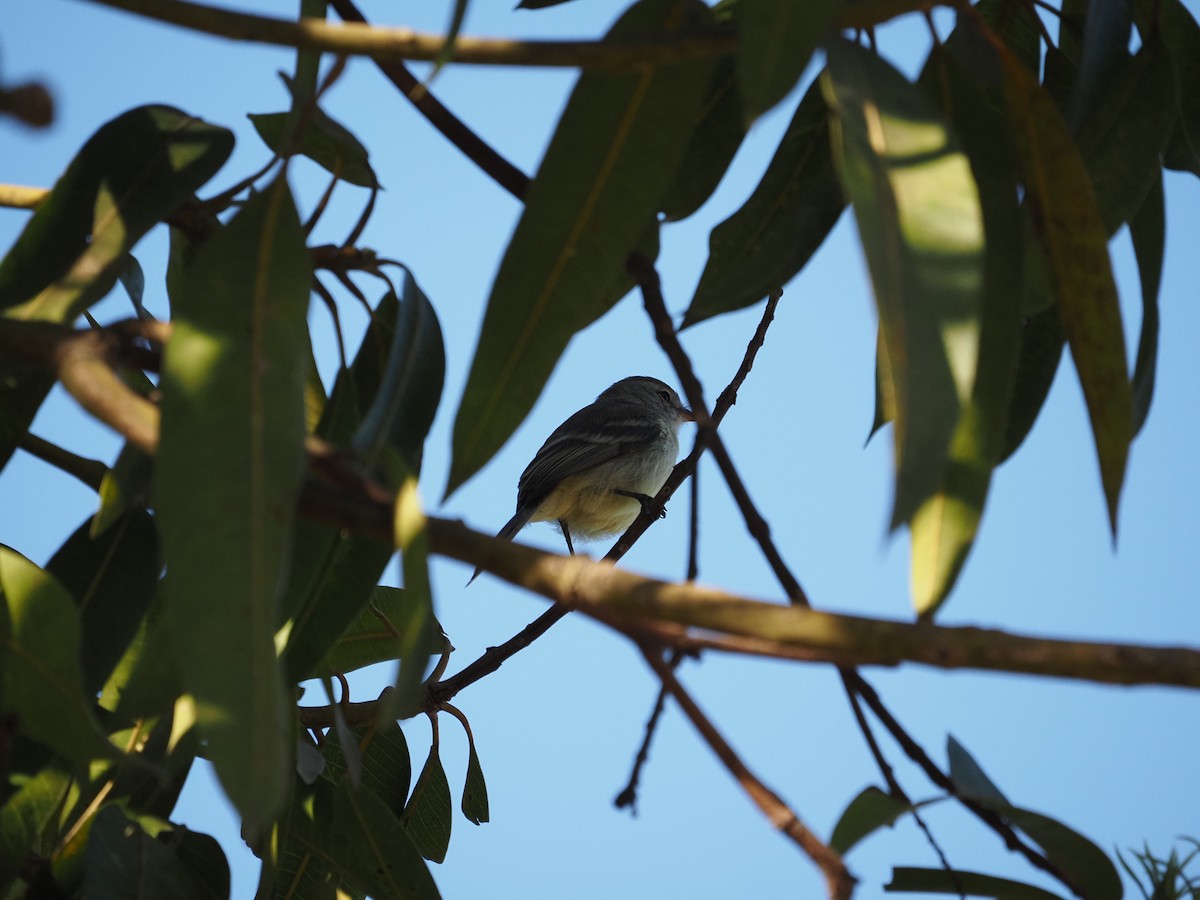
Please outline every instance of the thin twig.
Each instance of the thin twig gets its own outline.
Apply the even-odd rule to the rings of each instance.
[[[682,711],[745,792],[774,826],[795,843],[817,866],[825,877],[829,896],[835,900],[845,900],[851,896],[856,879],[849,872],[839,854],[817,838],[788,805],[749,769],[678,681],[670,666],[652,650],[642,646],[643,656]]]
[[[637,752],[627,783],[614,800],[614,805],[619,809],[629,808],[632,814],[636,816],[637,790],[641,772],[648,761],[650,748],[664,709],[668,691],[665,685],[661,684],[649,718],[646,724],[642,741]],[[672,651],[667,663],[672,670],[676,669],[683,657],[683,652],[677,649]]]

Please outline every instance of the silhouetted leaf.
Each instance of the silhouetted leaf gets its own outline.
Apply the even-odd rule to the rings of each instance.
[[[292,113],[256,114],[247,115],[267,147],[278,155],[297,153],[307,157],[335,176],[351,184],[369,188],[378,186],[377,178],[369,162],[368,151],[349,130],[323,112],[319,107],[314,106],[302,118],[305,128],[290,147],[286,143],[291,136],[287,130]]]
[[[1054,291],[1091,420],[1111,529],[1116,534],[1117,511],[1132,432],[1132,402],[1121,319],[1107,246],[1107,233],[1085,164],[1051,98],[1011,54],[1001,53],[1008,112],[1019,149],[1024,181],[1039,238],[1044,249]]]
[[[253,834],[280,811],[286,795],[293,738],[287,723],[288,705],[276,659],[274,638],[292,520],[304,464],[304,386],[308,355],[307,315],[310,269],[301,226],[286,182],[281,178],[249,201],[227,227],[202,247],[187,272],[182,292],[173,299],[174,332],[165,350],[162,376],[163,412],[155,497],[168,573],[166,615],[184,686],[195,698],[197,722],[208,740],[211,758],[225,788]]]
[[[866,788],[855,797],[843,812],[834,828],[830,843],[831,848],[844,856],[859,842],[882,827],[890,827],[904,815],[914,810],[938,801],[934,800],[913,805],[904,802],[871,785]]]
[[[694,60],[626,73],[585,72],[577,83],[528,193],[525,208],[497,274],[454,428],[452,461],[447,495],[469,478],[493,456],[528,413],[570,338],[613,306],[630,284],[622,271],[627,256],[644,236],[692,133],[711,78],[713,60]],[[639,0],[614,26],[605,40],[620,41],[650,34],[668,36],[709,18],[709,9],[697,0]]]
[[[1153,397],[1157,364],[1159,321],[1159,306],[1158,299],[1163,266],[1165,238],[1165,202],[1161,174],[1139,211],[1130,221],[1130,233],[1139,271],[1142,296],[1142,314],[1141,331],[1133,378],[1134,432],[1139,432],[1146,420]]]
[[[316,674],[347,673],[363,667],[381,662],[399,659],[404,649],[402,637],[412,629],[424,627],[428,600],[409,590],[385,586],[375,586],[367,605],[340,638],[330,649]]]
[[[846,203],[838,182],[829,144],[829,114],[818,83],[813,85],[800,103],[762,179],[742,208],[712,230],[709,241],[709,258],[681,327],[687,327],[715,315],[752,305],[789,281],[807,263],[836,223]]]
[[[479,761],[473,735],[468,725],[463,722],[468,740],[469,757],[461,804],[462,813],[470,821],[477,825],[491,821],[487,788],[482,768]]]
[[[431,749],[404,811],[403,818],[406,832],[421,855],[430,860],[439,863],[444,861],[451,833],[452,809],[450,790],[435,744]]]

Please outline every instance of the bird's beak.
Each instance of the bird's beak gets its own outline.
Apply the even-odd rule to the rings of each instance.
[[[678,412],[683,421],[692,422],[696,421],[694,413],[690,408],[684,407],[680,407]]]

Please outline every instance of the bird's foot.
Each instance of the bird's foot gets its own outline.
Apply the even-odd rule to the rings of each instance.
[[[613,493],[623,496],[629,497],[638,501],[641,507],[642,512],[652,517],[661,518],[665,518],[666,514],[666,510],[665,506],[660,506],[655,502],[655,498],[643,493],[632,492],[619,489],[615,489]]]

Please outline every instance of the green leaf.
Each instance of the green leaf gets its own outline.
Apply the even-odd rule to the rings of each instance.
[[[288,133],[292,113],[252,114],[247,115],[263,142],[277,155],[286,156],[297,153],[310,159],[339,179],[361,187],[373,188],[379,185],[369,161],[368,151],[350,131],[329,116],[314,104],[301,119],[305,127],[297,139]]]
[[[1177,120],[1174,79],[1168,52],[1157,35],[1147,39],[1137,54],[1122,65],[1103,94],[1093,115],[1087,119],[1079,130],[1077,142],[1091,179],[1107,235],[1111,236],[1139,210],[1156,180],[1161,177],[1161,156]]]
[[[843,856],[858,843],[880,828],[893,826],[900,817],[925,804],[911,805],[888,794],[872,785],[858,794],[845,809],[834,829],[829,846]]]
[[[1005,817],[1038,844],[1046,856],[1082,891],[1082,895],[1097,900],[1118,900],[1122,895],[1121,883],[1115,865],[1094,843],[1063,824],[1039,813],[1013,806],[976,761],[953,737],[948,737],[949,774],[960,795],[968,797],[985,807]]]
[[[1008,117],[1013,124],[1023,172],[1023,178],[1068,341],[1089,412],[1112,531],[1115,537],[1118,505],[1132,434],[1132,403],[1120,313],[1107,246],[1107,231],[1083,160],[1050,96],[1011,54],[1001,52]]]
[[[947,737],[947,753],[949,765],[949,775],[959,795],[968,797],[994,809],[1009,807],[1009,801],[984,772],[982,768],[965,748],[952,736]]]
[[[472,732],[467,724],[463,722],[468,740],[469,752],[468,764],[461,804],[462,813],[470,821],[477,825],[490,821],[490,814],[486,782],[478,757]]]
[[[735,61],[728,56],[717,61],[699,117],[675,174],[660,203],[660,209],[666,221],[679,221],[691,215],[704,204],[716,189],[741,145],[746,133]]]
[[[160,587],[160,592],[132,643],[104,687],[99,705],[127,719],[156,715],[169,708],[182,693],[179,671],[167,626],[163,620],[161,596],[170,592]]]
[[[1141,331],[1133,378],[1134,429],[1135,435],[1145,423],[1153,397],[1157,359],[1159,323],[1160,319],[1158,298],[1163,267],[1165,240],[1165,201],[1161,173],[1139,211],[1130,221],[1130,233],[1139,271],[1142,296],[1142,314]]]
[[[1063,900],[1060,896],[1035,886],[1011,880],[969,871],[904,867],[893,868],[892,880],[884,888],[886,892],[907,893],[919,892],[990,897],[999,900]]]
[[[370,468],[390,469],[389,460],[395,455],[402,470],[413,473],[419,472],[424,441],[432,424],[441,396],[445,371],[445,357],[441,330],[434,308],[406,269],[396,324],[386,366],[371,403],[354,434],[351,444]],[[392,484],[398,484],[401,478],[393,477]]]
[[[737,56],[738,78],[747,124],[780,102],[798,82],[814,51],[830,30],[834,11],[838,5],[835,0],[740,0],[734,10],[739,39]]]
[[[1120,900],[1124,892],[1116,866],[1096,844],[1062,823],[1036,812],[1014,807],[1004,812],[1008,819],[1039,845],[1043,852],[1053,863],[1070,876],[1073,883],[1083,890],[1083,895],[1094,900]]]
[[[83,692],[91,697],[100,690],[134,638],[155,594],[159,570],[157,533],[153,517],[143,509],[128,513],[98,540],[90,536],[91,521],[84,522],[47,563],[46,570],[60,582],[74,598],[79,612],[82,640]]]
[[[114,284],[130,250],[143,234],[173,211],[214,175],[233,150],[233,133],[167,106],[136,107],[107,123],[87,141],[50,194],[33,215],[10,252],[0,264],[0,309],[25,304],[11,313],[20,318],[68,322],[109,291]]]
[[[295,683],[313,675],[325,656],[365,608],[394,551],[393,546],[326,529],[306,528],[302,522],[293,551],[293,558],[312,549],[316,565],[304,593],[300,609],[287,627],[287,641],[283,659],[287,681]]]
[[[9,548],[0,545],[0,668],[3,674],[0,708],[16,718],[16,730],[70,760],[85,763],[94,759],[116,757],[117,751],[107,740],[93,714],[92,703],[82,689],[79,616],[68,592],[42,569]]]
[[[407,742],[399,725],[393,720],[387,719],[368,727],[360,727],[353,730],[350,736],[357,746],[361,764],[360,789],[371,793],[398,817],[404,811],[411,780],[411,763]],[[326,739],[325,748],[326,769],[323,776],[332,784],[337,784],[348,769],[340,743],[331,733]]]
[[[22,784],[6,800],[0,810],[0,886],[8,886],[20,873],[31,851],[46,857],[53,848],[42,846],[43,837],[59,815],[74,779],[68,771],[52,763]]]
[[[835,225],[846,203],[838,182],[829,144],[829,112],[818,83],[813,85],[799,104],[762,179],[742,208],[712,230],[709,241],[709,258],[681,327],[687,327],[715,315],[749,306],[782,286],[804,267]]]
[[[427,867],[418,850],[416,841],[407,834],[400,821],[378,797],[364,787],[355,791],[348,778],[343,776],[334,793],[331,849],[338,866],[353,883],[376,900],[421,900],[440,896]]]
[[[162,376],[163,410],[155,498],[168,573],[166,615],[184,687],[195,698],[197,722],[206,736],[217,773],[252,834],[279,813],[285,798],[293,746],[287,719],[289,709],[273,643],[292,521],[304,466],[304,390],[308,353],[307,314],[310,268],[299,217],[283,177],[249,201],[227,227],[201,248],[174,303],[174,332],[165,350]]]
[[[431,748],[425,764],[404,810],[403,819],[406,831],[418,851],[427,859],[440,863],[444,861],[450,839],[452,819],[452,802],[448,783],[435,743]]]
[[[106,806],[96,816],[91,826],[86,855],[86,871],[82,894],[95,900],[124,900],[131,897],[169,897],[181,900],[215,900],[228,896],[229,873],[227,863],[213,840],[201,835],[189,835],[194,839],[204,839],[213,845],[202,850],[193,844],[186,854],[174,851],[166,844],[147,834],[137,822],[130,820],[118,806]],[[196,872],[189,863],[202,862],[206,870]]]
[[[895,399],[896,496],[891,521],[893,527],[912,520],[924,504],[936,498],[944,478],[951,439],[970,393],[977,362],[984,275],[984,223],[977,189],[968,161],[927,96],[874,54],[843,40],[828,44],[828,70],[822,80],[833,118],[834,155],[843,187],[852,202],[872,279]]]
[[[91,522],[90,536],[97,539],[116,523],[126,512],[135,507],[144,507],[147,501],[153,473],[153,458],[136,446],[127,442],[123,447],[115,462],[104,475],[99,488],[99,507]]]
[[[978,191],[986,238],[983,292],[979,323],[979,347],[969,393],[965,398],[950,443],[948,460],[938,492],[916,512],[911,523],[912,591],[914,607],[921,616],[931,616],[950,593],[975,539],[990,485],[992,471],[1002,453],[1020,353],[1022,309],[1019,301],[1023,284],[1024,222],[1019,205],[1015,155],[1005,122],[955,53],[934,49],[921,81],[933,97],[941,98],[945,114],[967,154]],[[975,59],[994,53],[985,45],[975,49]],[[950,51],[961,28],[944,45]]]
[[[694,60],[626,73],[585,72],[577,83],[526,198],[526,205],[494,281],[478,344],[454,426],[452,462],[447,495],[468,479],[494,455],[526,416],[571,337],[611,308],[627,289],[628,279],[621,274],[626,258],[646,232],[693,132],[711,77],[713,60]],[[615,25],[605,40],[617,42],[653,34],[668,38],[710,18],[708,8],[695,0],[639,0]]]
[[[1022,324],[1021,350],[1016,374],[1001,460],[1005,460],[1021,445],[1034,423],[1048,394],[1061,360],[1066,339],[1058,307],[1055,305],[1027,317]]]
[[[385,586],[376,586],[373,590],[368,604],[331,648],[314,674],[346,673],[381,662],[399,659],[404,649],[402,637],[413,629],[424,627],[428,600],[417,596],[413,591]]]

